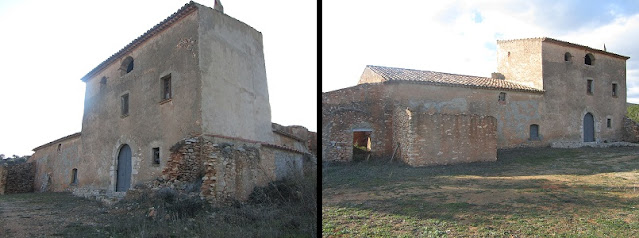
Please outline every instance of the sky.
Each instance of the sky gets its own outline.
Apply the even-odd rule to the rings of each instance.
[[[51,1],[43,0],[0,0],[0,155],[31,155],[33,148],[65,136],[81,131],[85,85],[80,79],[100,63],[172,14],[189,1],[183,0],[122,0],[100,1],[64,0]],[[272,121],[284,125],[302,125],[312,131],[317,131],[317,5],[316,1],[281,0],[275,1],[245,0],[222,0],[224,13],[249,25],[262,33]],[[214,0],[201,0],[196,2],[210,7],[214,6]]]
[[[441,72],[488,77],[497,68],[496,41],[501,40],[537,37],[549,37],[602,50],[605,44],[607,51],[631,57],[627,62],[627,102],[639,103],[639,35],[639,1],[628,1],[526,0],[522,1],[508,0],[469,0],[425,1],[403,0],[388,1],[374,0],[324,0],[322,4],[322,93],[356,85],[366,65],[373,65],[435,71]]]

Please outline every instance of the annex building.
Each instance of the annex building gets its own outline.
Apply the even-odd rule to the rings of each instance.
[[[37,147],[29,161],[36,166],[35,191],[72,191],[75,195],[95,197],[121,196],[127,191],[143,184],[154,186],[162,185],[178,188],[198,186],[201,197],[213,202],[246,199],[255,186],[262,186],[272,181],[303,172],[303,168],[312,156],[308,146],[316,135],[302,127],[285,127],[272,123],[261,33],[250,26],[223,13],[222,6],[216,1],[215,9],[191,1],[166,19],[105,60],[81,78],[86,85],[82,131]]]
[[[374,157],[396,158],[414,166],[496,160],[496,150],[502,148],[546,146],[560,144],[604,143],[621,141],[624,129],[623,123],[626,107],[626,56],[550,38],[530,38],[497,41],[497,72],[488,77],[471,76],[401,68],[377,66],[366,66],[356,86],[323,93],[322,98],[322,152],[325,160],[348,161],[361,151]]]

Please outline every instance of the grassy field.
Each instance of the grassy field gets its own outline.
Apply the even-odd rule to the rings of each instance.
[[[380,237],[525,237],[548,236],[575,237],[639,237],[639,148],[631,147],[602,149],[585,148],[577,149],[556,149],[546,148],[499,151],[498,162],[415,168],[397,163],[367,162],[328,165],[323,167],[322,180],[322,235],[326,237]]]

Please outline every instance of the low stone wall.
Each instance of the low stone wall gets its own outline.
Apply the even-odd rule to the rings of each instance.
[[[618,147],[635,146],[639,146],[639,144],[632,143],[628,142],[612,142],[608,143],[588,142],[555,142],[551,143],[551,148],[577,148],[586,147],[599,148]]]
[[[23,193],[33,192],[34,188],[35,167],[33,163],[24,163],[7,166],[0,166],[0,194]]]
[[[497,161],[496,119],[491,116],[468,115],[460,114],[455,115],[419,113],[413,112],[407,110],[395,110],[394,114],[397,121],[393,140],[398,142],[401,149],[401,160],[412,166],[441,165],[482,161]]]
[[[171,150],[171,155],[163,171],[162,176],[155,181],[152,187],[168,187],[187,192],[199,192],[199,196],[203,199],[215,204],[225,204],[236,200],[243,201],[247,199],[256,186],[263,186],[274,180],[282,179],[293,174],[297,171],[302,172],[304,154],[271,146],[267,147],[258,142],[242,141],[224,138],[218,138],[210,136],[200,136],[181,140]]]
[[[625,116],[624,117],[623,121],[624,125],[624,129],[622,139],[622,141],[630,142],[635,143],[639,142],[639,123],[637,123]]]

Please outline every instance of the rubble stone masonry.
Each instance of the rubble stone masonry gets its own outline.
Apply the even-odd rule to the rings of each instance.
[[[34,181],[35,173],[35,167],[33,163],[23,163],[7,166],[0,166],[0,194],[22,193],[33,192]]]

